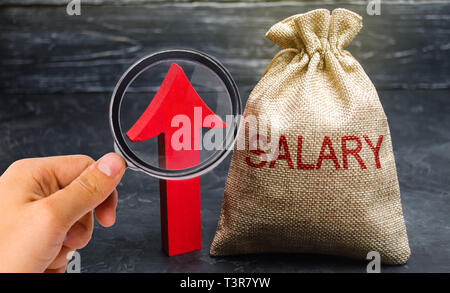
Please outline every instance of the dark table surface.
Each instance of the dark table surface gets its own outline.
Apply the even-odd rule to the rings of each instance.
[[[114,85],[126,68],[139,58],[156,50],[177,47],[197,49],[213,55],[226,65],[237,82],[244,102],[271,58],[279,49],[263,36],[270,26],[288,16],[317,8],[335,9],[336,4],[323,5],[315,2],[299,3],[237,3],[110,5],[94,5],[82,4],[82,16],[67,16],[64,6],[53,5],[53,1],[40,1],[46,5],[21,5],[6,1],[0,4],[0,173],[15,160],[26,157],[83,153],[96,158],[113,149],[108,120],[108,104]],[[450,4],[418,2],[410,4],[393,4],[383,1],[381,16],[367,16],[365,3],[341,5],[364,16],[364,27],[348,49],[361,63],[376,87],[389,120],[398,171],[404,212],[412,254],[407,264],[402,266],[382,266],[382,272],[450,272],[450,101],[449,96]],[[366,262],[337,257],[303,254],[269,254],[211,258],[208,253],[217,224],[230,156],[213,171],[202,177],[202,250],[169,258],[161,251],[158,180],[137,172],[127,171],[119,188],[118,220],[112,228],[103,228],[97,225],[91,243],[80,251],[82,272],[365,272]],[[27,4],[39,1],[18,1]]]

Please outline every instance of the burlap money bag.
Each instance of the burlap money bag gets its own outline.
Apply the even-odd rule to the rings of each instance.
[[[213,256],[254,253],[277,252],[300,252],[329,254],[364,259],[370,251],[378,251],[384,264],[403,264],[411,256],[401,207],[400,194],[390,134],[386,117],[374,86],[359,63],[345,48],[362,28],[362,17],[348,10],[338,8],[331,13],[325,8],[290,17],[274,25],[266,34],[267,38],[284,49],[276,55],[263,76],[250,95],[244,113],[244,120],[253,115],[259,123],[264,120],[279,132],[278,151],[278,156],[269,157],[261,149],[249,150],[249,132],[241,125],[237,142],[244,140],[246,147],[240,149],[235,146],[224,194],[219,224],[210,251]]]

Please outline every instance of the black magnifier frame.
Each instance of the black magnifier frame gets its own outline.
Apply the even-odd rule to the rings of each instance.
[[[115,151],[121,154],[127,163],[127,167],[131,169],[141,171],[159,179],[177,180],[181,180],[199,176],[207,172],[219,164],[227,155],[231,150],[237,136],[240,120],[240,116],[242,107],[238,89],[230,73],[215,59],[199,51],[179,49],[174,49],[157,52],[147,56],[138,61],[134,64],[122,75],[113,92],[110,104],[110,111],[109,115],[111,131],[114,139],[114,145]],[[120,123],[120,111],[123,98],[128,88],[131,84],[140,74],[153,65],[162,62],[172,60],[177,60],[188,61],[201,64],[211,70],[218,76],[225,86],[230,97],[233,118],[232,129],[228,130],[224,143],[224,148],[216,152],[208,159],[193,167],[177,170],[171,170],[161,169],[148,164],[139,158],[128,146],[124,137]]]

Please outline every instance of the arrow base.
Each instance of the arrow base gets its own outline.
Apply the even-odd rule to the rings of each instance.
[[[201,226],[200,203],[200,176],[185,180],[177,180],[173,181],[167,180],[160,180],[161,216],[161,224],[162,246],[164,251],[170,256],[181,254],[201,249]]]

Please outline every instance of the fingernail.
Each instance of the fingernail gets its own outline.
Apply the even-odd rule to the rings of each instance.
[[[110,153],[105,155],[98,161],[97,165],[97,169],[99,170],[106,175],[110,177],[115,177],[120,172],[123,167],[123,160],[119,155],[112,153]]]

